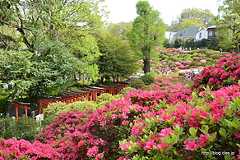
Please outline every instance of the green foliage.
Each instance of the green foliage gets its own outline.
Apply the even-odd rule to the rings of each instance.
[[[159,15],[159,12],[153,9],[147,1],[139,1],[137,4],[137,11],[138,17],[134,20],[133,25],[131,32],[129,36],[131,41],[132,46],[135,48],[137,52],[142,53],[142,55],[144,63],[144,71],[145,73],[150,72],[150,61],[151,57],[150,54],[153,50],[155,46],[162,46],[164,39],[165,25],[161,19]]]
[[[205,9],[205,10],[197,8],[188,8],[183,10],[178,20],[172,22],[172,23],[169,29],[172,31],[176,31],[181,30],[185,28],[193,26],[202,27],[207,27],[207,25],[215,24],[214,23],[215,17],[211,11]]]
[[[102,95],[98,96],[96,102],[99,107],[106,105],[108,103],[112,102],[114,100],[119,99],[123,96],[121,94],[115,95],[114,95],[107,93],[103,93],[105,94],[100,94]]]
[[[114,35],[114,36],[119,37],[124,40],[128,40],[128,36],[130,31],[131,31],[132,27],[132,23],[119,23],[117,24],[110,24],[107,29],[108,29],[108,31]]]
[[[219,23],[218,28],[216,34],[218,42],[219,49],[220,48],[221,48],[226,51],[229,51],[233,49],[234,45],[232,40],[233,36],[232,31],[228,28],[220,24]]]
[[[120,92],[120,94],[125,95],[129,92],[135,89],[131,87],[125,87],[127,88],[123,88]]]
[[[153,83],[157,75],[155,72],[150,72],[148,73],[147,73],[143,76],[141,78],[145,85],[149,85]]]
[[[131,48],[128,43],[128,41],[122,39],[109,32],[102,32],[98,37],[98,44],[101,55],[99,61],[98,60],[100,75],[102,80],[105,80],[110,81],[108,80],[117,81],[126,78],[131,75],[137,71],[139,67],[137,63],[138,59],[138,58],[136,54]]]
[[[65,112],[74,111],[83,111],[87,112],[87,111],[91,112],[97,109],[98,108],[103,106],[113,101],[113,100],[120,99],[121,97],[121,95],[113,95],[106,93],[104,93],[97,98],[97,101],[80,101],[68,104],[61,102],[54,103],[49,105],[45,110],[44,108],[44,116],[45,116],[43,124],[46,125],[52,122],[53,119],[61,113]]]
[[[88,1],[43,0],[35,1],[27,0],[23,1],[17,0],[10,1],[6,0],[2,0],[0,6],[0,35],[1,39],[0,46],[2,48],[0,51],[0,79],[2,83],[13,84],[11,88],[9,88],[12,99],[40,96],[56,95],[65,90],[70,85],[75,84],[75,79],[87,81],[89,84],[96,81],[99,77],[98,70],[97,61],[100,55],[97,42],[94,36],[97,30],[102,25],[99,6],[100,0]]]
[[[129,85],[129,86],[133,88],[140,89],[145,87],[145,84],[143,80],[141,79],[134,79],[136,80],[132,80]]]
[[[221,5],[219,9],[220,12],[218,22],[219,28],[220,28],[217,35],[218,35],[219,41],[220,41],[219,46],[227,50],[231,49],[235,49],[236,51],[240,51],[240,30],[239,26],[240,22],[240,2],[237,0],[224,0],[223,4]]]
[[[80,67],[80,63],[78,59],[71,54],[67,50],[62,43],[58,42],[49,41],[45,42],[43,41],[38,47],[35,54],[27,51],[0,50],[0,61],[2,62],[0,65],[0,71],[1,79],[2,83],[9,85],[7,89],[10,93],[11,99],[17,99],[21,98],[52,95],[51,91],[54,89],[57,90],[55,94],[59,94],[70,81],[74,81],[74,75],[79,72]]]
[[[14,119],[8,116],[4,117],[0,117],[0,138],[6,138],[6,139],[14,137],[18,139],[34,140],[36,135],[38,134],[42,127],[41,123],[30,117],[28,118],[24,118],[26,117],[21,118],[17,121]]]
[[[9,93],[12,99],[17,98],[23,98],[28,95],[28,92],[30,88],[35,82],[35,80],[31,78],[32,73],[34,66],[32,59],[33,54],[31,52],[25,51],[10,51],[0,50],[0,77],[2,84],[8,85],[8,89],[10,93]]]

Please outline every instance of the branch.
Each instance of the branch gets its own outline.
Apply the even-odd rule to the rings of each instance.
[[[18,17],[20,21],[20,27],[17,28],[17,32],[18,30],[19,34],[20,32],[23,37],[23,41],[29,49],[31,52],[33,49],[33,45],[31,44],[30,43],[27,38],[25,33],[23,23],[23,19],[21,17],[19,10],[19,9],[16,5],[17,13]]]

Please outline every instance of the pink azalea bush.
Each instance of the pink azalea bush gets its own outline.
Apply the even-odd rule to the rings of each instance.
[[[20,159],[26,159],[37,160],[46,159],[51,160],[56,159],[60,159],[59,153],[57,153],[53,147],[48,144],[44,144],[39,142],[40,141],[36,141],[33,143],[31,143],[27,141],[23,140],[12,139],[8,139],[6,140],[0,140],[0,160]]]
[[[240,79],[240,53],[232,53],[224,55],[222,58],[220,58],[215,66],[206,67],[202,72],[202,73],[196,76],[194,82],[194,87],[200,89],[207,86],[207,85],[213,88],[214,89],[218,89],[222,87],[227,86],[234,84],[237,84]]]
[[[118,159],[130,159],[134,158],[139,159],[149,158],[156,159],[174,159],[178,158],[185,159],[194,159],[201,158],[208,159],[213,155],[203,155],[203,151],[210,153],[214,147],[214,151],[227,152],[235,152],[235,157],[237,160],[237,149],[240,147],[236,145],[239,143],[240,118],[239,114],[240,108],[240,85],[235,85],[229,87],[223,88],[217,91],[213,92],[213,100],[208,100],[200,98],[190,100],[188,103],[184,102],[180,102],[175,105],[169,105],[165,108],[148,110],[148,111],[138,116],[139,120],[135,120],[132,125],[132,129],[142,131],[137,134],[131,134],[127,139],[120,141],[120,147],[126,155]],[[222,158],[216,156],[214,158]]]

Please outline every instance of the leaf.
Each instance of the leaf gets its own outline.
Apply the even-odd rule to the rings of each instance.
[[[219,133],[222,137],[226,138],[227,137],[227,133],[225,129],[224,128],[220,128]]]
[[[191,127],[189,130],[189,132],[192,137],[196,137],[196,136],[198,129]]]
[[[215,132],[210,134],[209,135],[209,140],[210,142],[214,142],[216,140],[217,132]]]
[[[202,133],[207,134],[208,134],[209,127],[207,126],[209,125],[203,125],[200,130]]]

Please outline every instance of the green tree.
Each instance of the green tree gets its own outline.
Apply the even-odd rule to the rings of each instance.
[[[134,73],[139,69],[139,65],[137,63],[139,59],[137,55],[131,48],[127,40],[121,38],[113,35],[116,33],[112,33],[106,31],[101,33],[98,36],[98,44],[101,54],[100,58],[98,62],[100,72],[100,76],[102,81],[116,81],[123,80]]]
[[[153,9],[147,1],[139,1],[136,6],[137,7],[137,11],[138,17],[134,20],[132,29],[129,37],[131,41],[132,45],[136,50],[137,51],[142,53],[143,57],[144,67],[143,66],[144,73],[150,72],[150,62],[151,58],[150,54],[153,50],[155,46],[160,46],[163,44],[164,40],[165,25],[159,15],[159,12]]]
[[[128,42],[129,38],[128,36],[132,28],[132,23],[119,23],[117,24],[110,24],[107,29],[111,33],[115,36],[119,37],[124,40],[127,40]]]
[[[205,9],[205,10],[197,8],[188,8],[183,10],[180,16],[177,20],[172,22],[171,26],[168,28],[172,31],[176,31],[181,30],[188,27],[193,26],[202,27],[206,27],[215,23],[215,17],[211,12],[210,10]]]
[[[236,51],[240,51],[240,27],[239,29],[240,23],[240,1],[238,0],[225,0],[222,6],[220,6],[219,11],[220,9],[218,28],[219,28],[217,36],[218,36],[219,42],[219,46],[223,48],[229,49],[232,48]]]
[[[0,54],[3,56],[6,54],[10,61],[7,61],[3,58],[0,59],[1,67],[1,74],[0,81],[8,84],[14,81],[16,84],[21,82],[25,85],[23,95],[31,96],[50,95],[56,94],[72,83],[76,83],[75,79],[81,78],[93,82],[99,78],[98,71],[97,61],[100,55],[97,42],[94,36],[102,24],[99,8],[99,4],[102,0],[94,0],[90,1],[84,0],[40,0],[36,1],[28,0],[0,0],[0,47],[3,49]],[[24,59],[31,64],[30,71],[26,74],[24,69],[14,70],[20,63],[18,59],[21,53],[29,55]],[[13,93],[13,97],[19,97],[18,94]],[[25,76],[17,76],[22,73]],[[12,71],[14,72],[7,72],[4,70]],[[53,90],[58,90],[54,94]],[[9,77],[8,73],[13,74]],[[16,77],[18,82],[15,81]],[[26,81],[30,83],[25,83]]]

